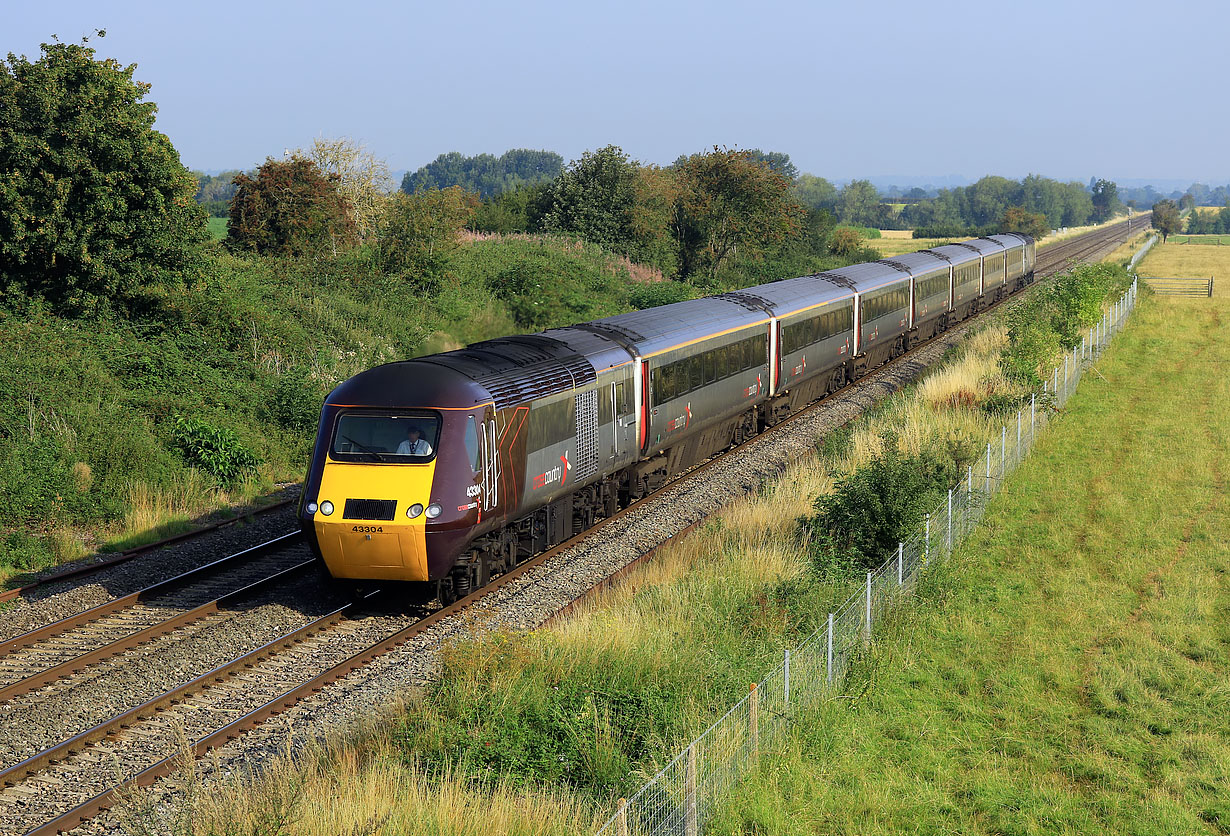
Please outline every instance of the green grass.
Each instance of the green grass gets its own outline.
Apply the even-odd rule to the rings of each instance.
[[[785,752],[735,791],[709,833],[855,834],[1230,833],[1230,551],[1224,544],[1230,521],[1226,476],[1230,460],[1229,306],[1220,300],[1147,300],[1029,458],[990,506],[983,528],[930,583],[899,629],[880,642],[860,697],[835,701],[802,719]]]
[[[211,237],[215,240],[221,240],[227,237],[228,223],[228,218],[211,217],[207,219],[207,229]]]
[[[1230,235],[1189,235],[1184,234],[1170,236],[1167,243],[1174,244],[1208,245],[1221,246],[1230,246]]]

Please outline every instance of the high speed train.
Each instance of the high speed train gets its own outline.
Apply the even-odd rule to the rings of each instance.
[[[559,543],[664,484],[674,475],[751,436],[1033,281],[1035,242],[1026,235],[1005,233],[538,333],[483,341],[455,351],[381,365],[341,383],[326,399],[299,510],[303,531],[333,578],[356,581],[393,580],[436,584],[442,601],[456,600],[527,557]]]

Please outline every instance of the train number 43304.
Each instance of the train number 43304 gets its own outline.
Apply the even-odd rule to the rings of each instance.
[[[356,525],[352,527],[352,531],[362,533],[382,533],[384,529],[380,526],[370,526]]]

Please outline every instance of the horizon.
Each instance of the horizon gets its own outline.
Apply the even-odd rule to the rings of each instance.
[[[1219,134],[1230,119],[1207,103],[1195,79],[1216,76],[1220,54],[1218,35],[1230,21],[1230,10],[1206,0],[1184,10],[1183,19],[1159,17],[1144,3],[1093,2],[1074,8],[1054,0],[1035,3],[1028,16],[988,11],[973,0],[946,0],[938,10],[893,1],[874,11],[776,2],[750,16],[742,5],[681,2],[661,8],[643,0],[611,9],[546,2],[530,12],[480,2],[461,22],[445,8],[407,8],[387,0],[357,4],[344,16],[325,16],[326,4],[278,2],[249,6],[214,7],[209,17],[142,0],[115,7],[69,0],[52,6],[24,6],[9,13],[5,51],[36,58],[42,41],[74,42],[100,28],[108,35],[89,40],[99,56],[138,66],[134,78],[152,85],[148,99],[159,106],[157,127],[171,138],[187,168],[204,171],[247,170],[319,136],[352,138],[397,170],[413,171],[452,150],[468,156],[517,148],[551,149],[570,162],[591,149],[616,144],[636,160],[659,165],[715,145],[789,153],[799,170],[840,184],[859,178],[903,186],[973,182],[988,173],[1018,179],[1031,172],[1065,182],[1105,178],[1130,187],[1230,183],[1230,165],[1212,147],[1179,130],[1126,131],[1118,124],[1139,110],[1151,126],[1188,125],[1198,112],[1204,136]],[[1183,43],[1185,62],[1132,61],[1156,43]],[[1013,39],[977,38],[978,27],[953,25],[963,20],[988,21],[994,32],[1012,31]],[[919,71],[911,57],[918,43],[942,45]],[[870,171],[943,171],[949,173],[869,175]],[[951,49],[955,32],[975,34]],[[1016,43],[1027,52],[1004,61]],[[1098,108],[1086,107],[1093,89]]]

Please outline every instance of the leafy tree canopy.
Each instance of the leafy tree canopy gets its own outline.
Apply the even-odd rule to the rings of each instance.
[[[1162,234],[1164,243],[1170,235],[1179,232],[1182,227],[1179,206],[1173,201],[1167,199],[1156,202],[1152,210],[1152,226]]]
[[[233,250],[294,257],[315,255],[347,249],[356,242],[356,229],[348,201],[338,190],[338,178],[326,176],[311,160],[296,155],[282,161],[267,158],[252,176],[241,174],[235,178],[237,190],[230,207],[227,243]]]
[[[1010,207],[1005,212],[998,225],[1000,231],[1022,233],[1040,239],[1049,233],[1050,229],[1045,214],[1028,212],[1020,207]]]
[[[82,314],[106,307],[111,300],[122,305],[135,301],[147,288],[174,281],[174,273],[194,265],[205,239],[204,214],[194,200],[197,184],[167,137],[154,129],[156,106],[145,100],[150,85],[133,80],[135,65],[122,66],[114,59],[96,59],[95,49],[82,44],[44,43],[37,61],[11,54],[0,65],[0,297],[11,301],[23,295],[43,297],[64,314]]]
[[[517,187],[551,182],[563,171],[563,159],[559,154],[546,150],[512,149],[499,156],[484,154],[468,157],[456,151],[439,155],[432,163],[404,176],[401,186],[402,191],[411,194],[424,189],[443,189],[453,186],[459,186],[468,191],[478,193],[484,200]]]

